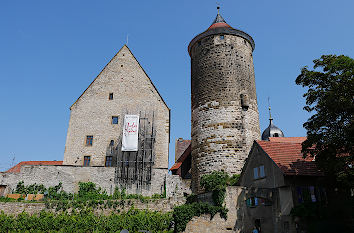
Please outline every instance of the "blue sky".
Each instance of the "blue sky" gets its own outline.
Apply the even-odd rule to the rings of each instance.
[[[140,1],[135,0],[125,1],[30,1],[2,0],[0,4],[0,133],[0,171],[9,167],[13,156],[17,162],[29,160],[62,160],[71,105],[81,94],[126,41],[129,34],[129,47],[137,58],[171,109],[171,124],[170,167],[174,156],[174,140],[179,137],[190,138],[190,59],[186,48],[193,37],[208,28],[216,15],[216,0]],[[324,54],[343,54],[354,58],[354,0],[307,0],[287,1],[283,0],[249,1],[220,1],[222,15],[230,25],[251,35],[255,41],[254,61],[261,130],[268,126],[267,98],[270,98],[274,123],[283,130],[286,136],[304,136],[306,133],[302,126],[309,116],[302,108],[304,105],[303,88],[295,85],[294,81],[304,65],[312,66],[312,61]]]

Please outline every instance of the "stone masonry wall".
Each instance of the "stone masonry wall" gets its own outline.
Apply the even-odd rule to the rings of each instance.
[[[62,182],[63,190],[67,192],[74,193],[78,192],[78,183],[91,181],[103,189],[107,191],[108,194],[113,194],[114,190],[116,186],[121,187],[120,184],[116,184],[114,179],[115,175],[115,168],[111,167],[98,167],[64,166],[22,166],[20,173],[0,173],[0,185],[6,185],[6,194],[11,192],[15,189],[18,182],[23,180],[25,185],[34,184],[32,183],[42,184],[47,187],[54,186]],[[152,169],[152,178],[153,182],[148,186],[141,186],[140,190],[133,185],[127,187],[127,193],[138,193],[146,196],[150,196],[154,194],[163,194],[166,186],[166,193],[168,197],[175,196],[178,194],[183,195],[183,192],[188,192],[188,187],[183,186],[183,183],[178,176],[169,175],[167,169]]]
[[[227,186],[225,200],[225,205],[228,210],[227,216],[227,220],[220,217],[220,214],[216,214],[211,220],[211,215],[204,215],[197,217],[195,217],[187,224],[185,232],[191,233],[204,232],[215,232],[219,233],[230,232],[249,232],[247,231],[243,231],[245,227],[242,221],[242,216],[245,208],[244,201],[245,203],[244,193],[242,187],[236,186],[228,187]],[[210,200],[203,200],[208,202]],[[205,195],[206,197],[209,195]]]
[[[168,169],[169,141],[169,110],[147,75],[126,45],[121,50],[117,53],[85,91],[71,107],[71,111],[64,155],[63,165],[73,165],[82,166],[83,162],[84,156],[91,156],[90,166],[105,166],[105,158],[109,149],[110,140],[114,140],[116,146],[123,131],[124,114],[135,114],[147,117],[152,122],[152,114],[154,111],[154,127],[156,131],[156,141],[154,146],[155,156],[155,161],[154,168]],[[92,146],[86,146],[86,136],[93,136],[93,141]],[[118,116],[118,124],[112,124],[112,116]],[[113,93],[113,99],[109,100],[109,93]]]
[[[282,220],[292,222],[290,215],[280,216],[278,212],[274,212],[274,209],[280,209],[276,200],[272,206],[259,206],[255,208],[246,207],[246,201],[249,191],[245,187],[233,186],[226,189],[225,205],[228,210],[227,216],[227,220],[221,218],[219,214],[217,214],[211,219],[211,215],[204,215],[197,217],[193,217],[191,221],[186,225],[185,233],[198,233],[202,232],[219,233],[226,233],[230,232],[245,233],[252,232],[254,225],[255,218],[261,219],[262,229],[266,232],[285,232],[282,225]],[[138,209],[148,209],[154,211],[160,211],[165,212],[172,211],[173,207],[185,203],[185,198],[180,196],[176,196],[164,199],[150,200],[144,204],[138,200],[126,200],[124,207],[119,210],[127,210],[133,206]],[[5,214],[18,214],[24,211],[31,214],[40,212],[40,211],[45,209],[45,203],[26,203],[20,202],[4,203],[0,202],[0,210],[5,212]],[[97,209],[94,211],[98,214],[102,214],[107,215],[111,213],[112,209]],[[210,202],[211,195],[200,195],[202,201]],[[267,218],[260,217],[268,210],[273,208],[273,215],[272,211],[267,214]],[[294,233],[297,231],[294,226],[287,232]],[[262,214],[258,215],[254,213],[255,211],[262,212]],[[272,221],[273,217],[276,221]],[[268,224],[270,227],[266,228]]]
[[[194,191],[199,189],[199,179],[201,175],[209,173],[215,170],[224,170],[229,173],[240,173],[253,142],[260,138],[260,134],[257,101],[254,72],[252,53],[252,48],[249,42],[240,37],[232,35],[226,35],[222,38],[218,35],[213,35],[202,38],[198,43],[195,43],[191,50],[191,58],[192,76],[191,81],[192,87],[192,130],[191,134],[192,138],[192,177]],[[249,105],[247,109],[241,107],[241,94],[245,95]]]

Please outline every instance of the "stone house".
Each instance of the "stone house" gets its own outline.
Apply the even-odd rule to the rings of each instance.
[[[243,228],[244,232],[251,232],[254,226],[258,227],[262,232],[275,232],[290,233],[295,232],[298,227],[289,213],[293,207],[306,201],[310,201],[314,202],[321,201],[326,201],[325,191],[323,187],[323,173],[317,168],[313,158],[308,158],[304,159],[301,151],[302,147],[301,143],[307,138],[303,137],[269,137],[267,141],[255,141],[249,155],[242,172],[240,180],[240,185],[244,187],[242,196],[245,201],[239,220],[243,222]]]
[[[71,111],[63,161],[63,165],[102,166],[114,166],[109,162],[112,158],[107,158],[107,152],[111,147],[119,145],[119,139],[123,131],[123,123],[124,115],[129,114],[144,115],[140,117],[152,118],[152,114],[154,114],[154,124],[156,133],[155,152],[155,168],[168,169],[168,163],[170,111],[168,107],[152,82],[128,47],[124,45],[70,108]],[[153,123],[151,118],[149,124]]]
[[[176,187],[184,187],[179,177],[168,175],[168,165],[170,130],[170,110],[150,79],[128,47],[124,45],[110,61],[77,100],[72,104],[63,161],[59,163],[49,164],[22,162],[9,171],[0,173],[0,187],[2,193],[11,192],[19,181],[23,180],[25,184],[40,183],[46,186],[53,186],[62,181],[64,191],[76,192],[80,181],[91,181],[98,184],[110,194],[116,186],[126,188],[128,193],[139,193],[146,195],[165,192],[169,195],[176,191]],[[121,151],[124,115],[139,115],[139,133],[138,152],[125,152]]]

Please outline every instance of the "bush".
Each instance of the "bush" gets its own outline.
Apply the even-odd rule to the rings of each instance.
[[[197,202],[190,204],[186,204],[179,206],[175,207],[173,213],[173,219],[175,224],[174,231],[175,232],[182,232],[184,231],[187,224],[194,216],[199,216],[203,214],[210,214],[212,219],[216,213],[220,213],[220,216],[225,219],[227,219],[227,214],[228,210],[224,207],[216,206],[211,205],[207,203],[198,203]]]
[[[229,176],[226,172],[222,171],[214,171],[210,174],[204,175],[201,177],[200,185],[204,188],[207,193],[216,189],[220,189],[226,187],[226,186]]]
[[[118,214],[112,214],[108,216],[96,216],[90,211],[82,211],[78,213],[74,211],[70,214],[66,212],[56,214],[43,211],[39,214],[30,215],[24,212],[18,215],[19,216],[6,215],[2,212],[0,215],[0,232],[118,232],[125,228],[131,232],[137,232],[140,230],[147,230],[151,232],[168,232],[170,223],[172,218],[170,213],[164,213],[132,209],[128,211]]]
[[[43,184],[36,184],[36,183],[26,186],[24,185],[24,181],[20,181],[17,185],[15,190],[14,193],[23,194],[45,194],[43,193],[47,190],[46,189]]]

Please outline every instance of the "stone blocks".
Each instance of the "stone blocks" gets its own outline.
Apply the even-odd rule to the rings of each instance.
[[[192,148],[192,186],[194,191],[198,191],[200,176],[211,172],[215,170],[223,170],[231,174],[240,173],[253,142],[260,138],[259,120],[252,53],[252,47],[250,43],[241,37],[233,35],[225,35],[221,38],[220,35],[209,35],[200,39],[191,49],[191,61],[192,75],[191,79],[192,101],[192,130],[191,134],[192,140],[191,144]]]

